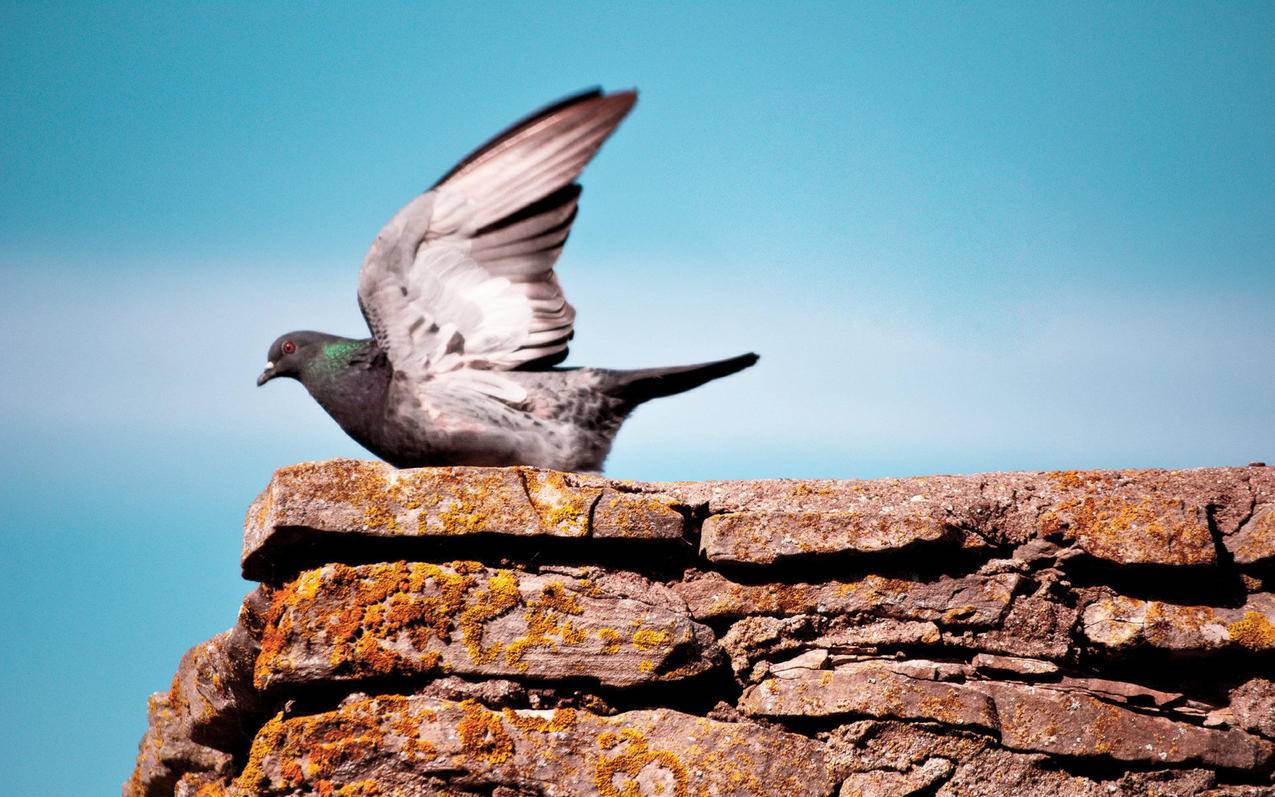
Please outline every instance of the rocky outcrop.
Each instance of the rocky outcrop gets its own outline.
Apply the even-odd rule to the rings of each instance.
[[[383,464],[342,460],[283,467],[248,510],[242,566],[245,576],[262,583],[246,597],[234,627],[185,654],[169,691],[155,695],[127,797],[166,795],[624,795],[1275,795],[1275,470],[1263,467],[1169,471],[1018,473],[864,481],[778,481],[641,484],[524,468],[395,470]]]

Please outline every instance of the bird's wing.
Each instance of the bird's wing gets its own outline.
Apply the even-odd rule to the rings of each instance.
[[[509,370],[534,362],[555,363],[565,357],[575,316],[552,271],[576,214],[580,188],[574,181],[637,100],[632,90],[605,95],[597,90],[570,97],[517,123],[469,155],[426,192],[401,209],[379,233],[364,262],[359,277],[359,300],[370,329],[397,372],[417,382],[457,369]],[[478,391],[508,401],[522,388],[492,374],[472,386]]]

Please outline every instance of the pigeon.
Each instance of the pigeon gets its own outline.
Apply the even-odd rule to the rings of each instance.
[[[358,339],[311,331],[288,332],[271,343],[258,387],[277,377],[295,378],[353,440],[394,467],[526,465],[558,470],[600,472],[621,424],[642,402],[686,391],[754,365],[756,353],[695,365],[634,370],[561,367],[573,335],[574,309],[566,300],[553,269],[576,217],[581,188],[575,180],[636,103],[637,92],[594,89],[568,97],[517,122],[468,155],[425,192],[406,204],[380,231],[363,261],[358,280],[358,301],[372,337]]]

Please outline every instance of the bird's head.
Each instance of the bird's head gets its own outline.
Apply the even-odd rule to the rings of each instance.
[[[257,379],[257,385],[261,386],[275,377],[288,377],[299,379],[304,365],[310,361],[321,348],[323,342],[332,337],[321,333],[306,331],[296,331],[282,335],[273,342],[268,350],[266,367]]]

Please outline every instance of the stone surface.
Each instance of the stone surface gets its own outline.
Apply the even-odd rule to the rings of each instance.
[[[594,582],[562,575],[540,575],[461,562],[440,565],[402,562],[354,567],[336,564],[305,572],[275,594],[254,673],[260,689],[317,681],[327,682],[450,673],[472,676],[559,679],[585,678],[612,687],[688,678],[711,669],[719,654],[712,630],[691,620],[684,603],[668,588],[648,583],[640,599],[610,592],[605,581]]]
[[[979,653],[974,656],[971,663],[975,669],[983,673],[998,674],[1011,674],[1025,678],[1033,678],[1055,676],[1059,670],[1058,666],[1052,662],[1038,659],[996,655]]]
[[[1275,739],[1275,682],[1264,678],[1255,678],[1232,690],[1230,694],[1230,709],[1237,723],[1241,727],[1269,738]]]
[[[934,757],[906,771],[878,770],[850,774],[842,783],[838,797],[907,797],[925,792],[949,777],[955,768],[952,762],[946,758]]]
[[[1257,508],[1251,518],[1242,525],[1236,533],[1225,538],[1224,543],[1236,563],[1242,565],[1266,564],[1275,561],[1275,504],[1266,504]]]
[[[997,728],[995,707],[987,695],[970,685],[938,682],[897,671],[888,662],[870,661],[842,666],[834,670],[805,672],[796,677],[767,680],[744,691],[739,704],[745,713],[755,716],[774,718],[861,716],[880,718],[928,720],[955,726],[974,726],[987,729]]]
[[[1201,606],[1187,606],[1115,595],[1098,599],[1083,609],[1082,626],[1086,639],[1105,648],[1120,650],[1143,647],[1179,652],[1204,652],[1230,649],[1257,653],[1275,651],[1275,595],[1268,593],[1249,594],[1244,605],[1237,608]]]
[[[230,795],[340,794],[358,784],[364,789],[350,794],[393,794],[431,777],[442,788],[450,782],[467,789],[509,788],[520,794],[567,795],[775,795],[823,797],[834,788],[820,744],[802,736],[750,724],[719,722],[670,710],[633,711],[606,718],[583,711],[490,710],[474,702],[456,703],[421,697],[354,698],[333,712],[304,717],[272,719],[258,734],[245,770],[228,789]]]
[[[938,622],[946,626],[992,627],[1005,615],[1020,578],[1017,574],[979,575],[962,578],[940,578],[927,582],[871,575],[852,581],[745,584],[732,581],[717,573],[696,573],[671,587],[686,600],[695,619],[704,621],[730,619],[759,614],[785,616],[810,613]]]
[[[767,481],[645,484],[525,468],[394,470],[380,464],[339,460],[283,468],[251,508],[245,528],[244,573],[265,583],[247,599],[233,628],[186,653],[168,691],[155,695],[127,797],[261,795],[340,797],[527,797],[561,794],[685,797],[689,795],[1030,795],[1274,797],[1275,581],[1267,523],[1275,500],[1275,468],[981,474],[861,481]]]
[[[1014,749],[1069,756],[1098,757],[1151,764],[1199,764],[1229,769],[1268,771],[1275,753],[1275,745],[1239,730],[1225,731],[1203,728],[1129,710],[1079,692],[1041,686],[987,681],[978,686],[994,699],[1002,745]]]
[[[894,512],[840,510],[820,512],[789,512],[777,511],[728,513],[709,516],[702,526],[701,550],[709,562],[767,564],[793,557],[835,553],[869,553],[906,550],[924,543],[952,542],[960,538],[958,531],[920,509],[914,511]]]
[[[246,516],[242,562],[246,576],[267,573],[266,563],[281,558],[302,539],[313,542],[317,532],[391,538],[417,537],[434,538],[489,534],[516,537],[540,537],[680,540],[686,524],[673,499],[659,494],[622,492],[600,477],[525,468],[426,468],[399,471],[383,463],[348,460],[329,460],[279,468],[264,492],[251,505]],[[311,533],[299,539],[298,528]]]

